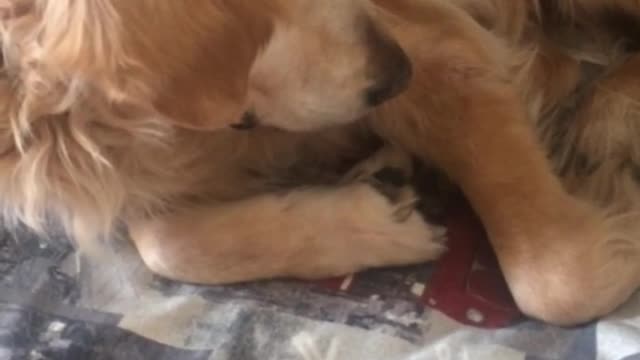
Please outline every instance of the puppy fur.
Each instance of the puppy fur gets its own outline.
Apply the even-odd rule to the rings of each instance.
[[[640,155],[634,144],[640,92],[633,32],[614,26],[620,18],[634,24],[640,7],[638,0],[575,0],[518,2],[509,0],[235,0],[137,0],[0,0],[0,30],[3,58],[0,82],[0,191],[5,219],[43,232],[51,217],[63,224],[86,252],[95,251],[98,238],[110,235],[120,222],[126,224],[143,260],[154,272],[173,279],[203,283],[225,283],[283,276],[313,278],[342,274],[370,267],[434,260],[443,250],[440,230],[425,223],[412,209],[416,196],[402,184],[390,194],[370,179],[376,164],[406,166],[406,153],[442,168],[463,190],[485,224],[517,303],[528,314],[556,324],[573,324],[604,315],[625,301],[640,286],[640,258],[637,165]],[[342,180],[340,176],[378,147],[378,135],[397,156],[375,155]],[[260,120],[262,127],[244,132],[228,129],[246,116]]]

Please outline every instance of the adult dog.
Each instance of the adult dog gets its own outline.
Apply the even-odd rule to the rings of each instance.
[[[174,279],[203,283],[225,283],[280,276],[312,278],[341,274],[370,267],[432,260],[442,252],[441,231],[426,224],[412,209],[416,199],[411,189],[399,182],[381,183],[374,179],[377,171],[389,165],[411,175],[409,153],[440,167],[461,187],[484,222],[516,301],[526,313],[557,324],[572,324],[603,315],[624,301],[639,285],[640,248],[634,224],[637,196],[635,135],[639,90],[635,82],[639,59],[626,50],[611,52],[611,44],[635,45],[619,25],[621,18],[632,24],[640,6],[635,0],[580,0],[515,2],[511,0],[189,0],[6,0],[0,3],[4,71],[0,80],[0,189],[6,217],[42,231],[49,214],[54,214],[87,250],[97,236],[111,233],[117,222],[125,222],[144,262],[155,272]],[[351,165],[373,153],[376,132],[387,145],[343,176]],[[584,69],[608,69],[591,78]]]

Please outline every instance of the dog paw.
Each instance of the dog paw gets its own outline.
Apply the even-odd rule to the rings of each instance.
[[[318,227],[310,238],[314,249],[305,260],[298,255],[295,259],[296,267],[288,270],[290,275],[301,278],[322,278],[349,274],[370,268],[416,264],[435,260],[445,251],[446,229],[429,223],[414,209],[417,198],[409,186],[400,187],[395,201],[390,201],[389,197],[369,182],[361,182],[324,191],[304,213],[298,211],[296,215],[305,218],[306,227]],[[306,196],[316,196],[313,192]]]
[[[357,204],[358,210],[358,228],[363,231],[356,236],[366,242],[367,256],[371,256],[373,260],[368,264],[374,266],[404,265],[434,260],[440,256],[446,249],[445,245],[447,232],[446,228],[428,223],[416,209],[418,197],[410,186],[400,186],[394,194],[393,201],[377,187],[369,184],[362,184],[368,187],[368,192],[362,192],[368,197]]]
[[[506,239],[494,238],[494,242],[505,245],[497,246],[497,255],[512,293],[518,305],[525,314],[552,324],[565,326],[585,323],[607,314],[627,300],[640,285],[640,246],[634,236],[635,231],[628,232],[626,227],[613,227],[610,220],[597,210],[577,201],[567,201],[573,206],[557,205],[557,210],[537,226],[528,227],[526,233],[521,232]]]

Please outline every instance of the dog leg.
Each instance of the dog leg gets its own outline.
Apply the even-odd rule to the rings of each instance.
[[[606,211],[608,224],[615,234],[602,244],[603,253],[617,253],[627,259],[628,264],[612,261],[610,265],[618,267],[613,275],[616,286],[624,286],[631,290],[640,286],[640,180],[638,176],[640,167],[640,144],[636,141],[639,134],[640,108],[640,55],[633,55],[614,68],[596,82],[582,100],[576,114],[570,120],[571,127],[566,125],[567,119],[561,119],[550,122],[545,135],[549,148],[553,149],[550,156],[561,173],[561,178],[568,191],[580,198]]]
[[[487,36],[481,46],[476,41],[482,29],[471,29],[474,36],[464,37],[465,28],[450,31],[459,38],[436,42],[422,41],[426,45],[405,44],[405,48],[412,49],[416,77],[407,93],[383,107],[372,118],[372,125],[384,138],[441,167],[460,186],[483,221],[510,288],[518,304],[525,313],[549,322],[568,325],[590,320],[609,312],[628,298],[637,286],[637,265],[606,224],[605,217],[594,208],[568,194],[553,171],[527,118],[527,114],[516,88],[500,70],[502,65],[493,61],[491,38]],[[617,284],[620,271],[634,275]],[[396,38],[411,38],[410,34],[404,33]]]
[[[430,118],[409,118],[408,129],[398,126],[404,121],[389,121],[379,118],[376,124],[381,133],[441,166],[455,182],[460,185],[485,225],[515,299],[524,312],[532,316],[558,324],[571,324],[589,320],[607,313],[627,299],[638,284],[627,281],[617,285],[613,281],[620,270],[631,273],[637,268],[620,248],[610,248],[611,234],[605,224],[604,217],[591,207],[566,193],[547,161],[541,146],[526,121],[524,111],[514,91],[504,84],[502,89],[478,87],[464,103],[450,104],[449,108],[463,110],[452,117]],[[417,124],[424,120],[428,125]]]
[[[152,220],[130,224],[130,234],[142,257],[150,269],[165,277],[188,282],[212,284],[229,283],[278,277],[292,277],[310,279],[342,275],[372,267],[417,263],[434,259],[443,252],[443,230],[429,225],[415,212],[407,212],[407,205],[402,202],[394,202],[370,184],[358,183],[335,188],[314,188],[294,191],[284,194],[268,194],[236,202],[194,209]]]

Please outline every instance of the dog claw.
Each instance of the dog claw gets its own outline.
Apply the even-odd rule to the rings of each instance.
[[[406,222],[413,213],[415,209],[416,204],[419,202],[419,198],[412,198],[402,202],[397,205],[397,209],[393,212],[393,217],[396,222],[401,223]]]
[[[353,171],[349,173],[340,180],[340,184],[343,185],[359,182],[364,181],[368,176],[368,175],[365,171],[361,169],[357,169],[356,171]]]
[[[434,240],[440,242],[444,243],[445,242],[447,238],[448,230],[446,227],[433,225],[431,227],[431,232],[432,230]]]

